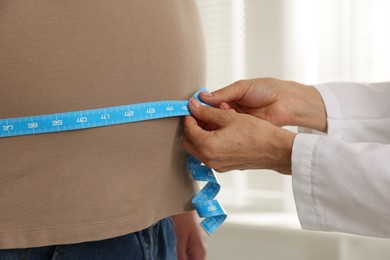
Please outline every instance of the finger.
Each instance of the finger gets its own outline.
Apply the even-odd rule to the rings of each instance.
[[[209,122],[205,122],[197,119],[198,124],[203,130],[208,131],[213,131],[219,129],[219,127],[218,126],[214,124]]]
[[[200,233],[197,235],[192,235],[189,241],[189,245],[190,245],[187,252],[189,259],[190,260],[205,260],[206,258],[207,252],[205,243],[202,239],[202,234]]]
[[[202,127],[203,129],[207,131],[214,131],[219,129],[220,128],[216,125],[212,123],[207,123],[203,126]]]
[[[193,117],[189,116],[184,118],[184,135],[182,139],[182,146],[186,151],[187,152],[192,155],[199,160],[200,154],[198,151],[197,146],[202,140],[198,137],[202,135],[197,132],[202,130],[197,130],[196,128],[200,127],[196,125],[196,121]],[[194,144],[196,143],[197,145]]]
[[[186,116],[184,119],[184,136],[189,140],[191,144],[198,144],[202,142],[206,139],[208,131],[204,130],[199,124],[197,120],[192,116]]]
[[[203,92],[199,94],[200,99],[206,103],[211,105],[213,106],[217,106],[223,102],[234,102],[239,100],[242,99],[250,86],[250,81],[248,80],[242,80],[234,83],[228,86],[218,90],[211,93],[207,92]]]
[[[188,137],[184,136],[182,140],[182,145],[186,152],[190,154],[196,158],[198,160],[202,162],[203,160],[204,162],[204,158],[203,156],[199,151],[196,145],[195,145],[190,141]]]
[[[208,131],[213,131],[218,129],[220,128],[216,125],[211,123],[205,122],[198,120],[197,119],[198,124],[203,130]]]
[[[187,254],[187,239],[178,237],[177,242],[177,247],[176,252],[177,250],[177,256],[178,260],[186,260],[188,259]]]
[[[246,112],[241,106],[236,103],[232,103],[228,104],[229,103],[222,102],[219,107],[220,109],[227,110],[233,110],[239,113],[244,113]]]
[[[198,247],[192,248],[190,252],[188,253],[189,255],[189,260],[202,260],[206,259],[206,252],[203,247],[199,246]]]
[[[182,140],[182,146],[185,150],[188,153],[194,156],[195,156],[194,154],[196,150],[195,146],[194,145],[191,141],[187,136],[184,136]]]
[[[193,116],[197,118],[199,120],[204,121],[202,122],[212,123],[218,126],[224,126],[228,124],[230,122],[231,118],[231,112],[233,111],[228,111],[207,106],[201,105],[199,101],[193,98],[189,103],[189,108]]]
[[[219,107],[220,107],[220,109],[226,110],[233,109],[231,107],[228,103],[222,102],[224,103],[221,103]]]

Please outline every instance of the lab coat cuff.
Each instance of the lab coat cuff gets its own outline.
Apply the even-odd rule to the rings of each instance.
[[[316,230],[322,230],[319,217],[316,212],[316,206],[313,191],[313,164],[315,160],[316,152],[318,144],[322,136],[311,134],[298,134],[295,138],[292,151],[292,176],[293,192],[299,220],[303,229]]]
[[[327,116],[327,135],[337,138],[342,138],[345,130],[345,124],[342,112],[339,101],[336,97],[332,91],[333,87],[338,83],[327,83],[323,84],[313,85],[319,92],[324,102]]]

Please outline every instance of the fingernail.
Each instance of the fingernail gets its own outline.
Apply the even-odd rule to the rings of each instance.
[[[230,108],[226,103],[222,103],[220,106],[221,109],[225,110],[229,110]]]
[[[201,92],[201,95],[208,97],[212,97],[214,95],[212,93],[208,92]]]
[[[196,98],[191,98],[191,100],[190,101],[193,106],[195,106],[195,108],[199,108],[201,104],[200,103]]]

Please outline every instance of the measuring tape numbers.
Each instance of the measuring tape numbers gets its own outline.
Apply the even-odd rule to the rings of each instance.
[[[190,115],[187,106],[189,101],[167,101],[151,102],[136,104],[96,109],[53,114],[41,115],[25,117],[5,119],[0,119],[0,128],[1,130],[0,137],[6,137],[46,133],[66,131],[76,130],[99,127],[150,120],[169,117]]]
[[[189,100],[169,100],[163,101],[150,102],[111,107],[61,113],[4,119],[0,119],[0,138],[49,133],[84,129],[129,123],[164,118],[191,115],[188,106]],[[207,167],[190,155],[187,160],[187,169],[194,180],[207,182],[200,192],[193,197],[192,202],[199,216],[204,219],[201,223],[201,225],[209,235],[212,235],[219,226],[223,223],[227,216],[225,211],[219,202],[215,198],[221,188],[213,170]],[[201,89],[193,95],[200,101],[197,95],[207,89]]]

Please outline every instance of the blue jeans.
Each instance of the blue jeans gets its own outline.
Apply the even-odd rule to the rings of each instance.
[[[167,218],[158,222],[152,226],[141,231],[110,239],[92,242],[88,242],[76,244],[61,245],[22,249],[10,249],[0,250],[0,260],[44,260],[48,259],[61,260],[126,260],[136,260],[140,259],[151,260],[172,260],[177,259],[176,252],[176,238],[171,218]]]

